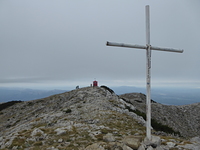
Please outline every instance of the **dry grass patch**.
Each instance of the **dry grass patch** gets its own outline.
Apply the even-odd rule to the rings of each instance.
[[[11,146],[10,144],[10,148],[15,147],[13,146],[18,146],[25,147],[25,144],[24,146],[26,139],[24,138],[16,137],[15,139],[14,137],[14,141],[13,139]]]
[[[141,134],[145,133],[145,127],[139,124],[136,120],[129,116],[125,114],[115,113],[117,112],[113,112],[110,114],[106,115],[105,120],[103,125],[110,128],[111,129],[113,130],[111,131],[107,131],[110,132],[114,131],[114,129],[118,131],[120,135],[121,134],[125,135],[128,134],[132,134],[132,135],[136,133],[138,133],[139,130]]]

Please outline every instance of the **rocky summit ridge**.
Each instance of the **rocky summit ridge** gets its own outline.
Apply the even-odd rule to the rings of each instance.
[[[118,96],[112,90],[105,86],[99,87],[87,87],[74,90],[60,94],[50,96],[46,98],[35,100],[22,102],[18,102],[8,107],[4,103],[4,108],[0,107],[0,149],[4,150],[13,149],[38,150],[92,150],[146,150],[174,150],[184,149],[199,150],[200,148],[199,127],[199,113],[198,113],[200,105],[199,104],[195,104],[187,106],[168,106],[157,103],[153,101],[152,108],[152,114],[154,121],[152,141],[145,139],[145,100],[145,95],[140,93],[131,93]],[[188,113],[184,115],[183,113]]]

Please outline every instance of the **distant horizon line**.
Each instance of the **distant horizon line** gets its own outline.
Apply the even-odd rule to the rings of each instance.
[[[50,86],[0,86],[0,88],[11,89],[25,89],[42,90],[71,90],[76,89],[76,86],[57,86],[59,85],[53,86],[54,85]],[[190,86],[176,86],[172,85],[174,86],[153,86],[150,88],[155,89],[159,88],[162,89],[169,89],[167,88],[175,89],[173,88],[178,89],[176,88],[183,89],[200,89],[200,87]],[[125,87],[131,88],[146,89],[146,86],[126,85],[109,85],[111,86],[104,84],[100,85],[99,86],[99,87],[105,85],[103,86],[107,86],[111,88],[121,88],[119,87],[124,88],[122,87],[127,88]],[[80,86],[79,84],[79,88],[89,87],[91,86]]]

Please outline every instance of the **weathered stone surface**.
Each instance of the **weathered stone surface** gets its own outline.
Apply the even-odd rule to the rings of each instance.
[[[106,142],[114,142],[115,140],[115,136],[114,138],[113,134],[110,133],[106,134],[104,137],[103,135],[103,140]]]
[[[173,148],[176,144],[172,142],[167,142],[167,146],[170,148]]]
[[[101,142],[97,143],[95,143],[91,145],[89,145],[89,146],[84,149],[86,150],[105,150],[104,147],[106,144],[107,143]]]
[[[46,149],[49,150],[59,150],[53,146],[49,148]]]
[[[123,150],[134,150],[128,146],[124,144],[122,147]]]
[[[161,142],[161,138],[158,136],[152,136],[151,145],[154,149],[155,148],[158,146],[160,146]]]
[[[55,131],[57,135],[61,135],[66,134],[66,130],[65,130],[61,128],[57,128]]]
[[[151,150],[155,149],[151,146],[149,146],[149,148],[148,146],[146,150]]]
[[[44,132],[43,131],[37,128],[36,128],[32,131],[31,136],[34,136],[42,134],[43,136]]]
[[[59,139],[58,142],[58,143],[62,143],[63,141],[63,139]]]
[[[151,140],[150,141],[146,138],[144,139],[144,143],[145,145],[150,146],[154,148],[158,147],[159,145],[160,147],[161,141],[161,140],[159,136],[151,136]]]
[[[146,150],[146,144],[145,146],[142,142],[140,146],[138,149],[139,150]]]
[[[184,147],[184,149],[195,150],[200,150],[200,145],[198,144],[185,144],[187,145],[182,145],[176,146],[183,149]]]
[[[194,142],[195,142],[200,144],[200,137],[197,136],[197,137],[190,138],[192,139],[189,141]]]
[[[134,136],[130,135],[132,136],[126,136],[123,140],[123,141],[125,144],[133,149],[138,149],[140,147],[142,140],[143,140],[141,136]]]

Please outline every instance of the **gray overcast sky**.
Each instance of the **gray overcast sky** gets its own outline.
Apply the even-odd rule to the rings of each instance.
[[[184,54],[166,52],[152,51],[152,86],[160,86],[164,85],[177,86],[185,86],[200,87],[200,58],[199,60],[200,52],[200,29],[200,1],[198,0],[166,0],[128,0],[124,1],[120,0],[84,0],[80,1],[76,0],[19,0],[15,1],[11,0],[0,0],[0,49],[1,53],[0,58],[0,86],[24,86],[28,87],[37,86],[74,86],[78,85],[83,86],[89,86],[95,78],[102,84],[113,86],[129,85],[134,86],[145,86],[146,76],[146,54],[145,50],[129,49],[125,48],[109,47],[105,45],[106,41],[143,45],[146,43],[145,32],[145,5],[150,5],[151,45],[158,46],[184,49]]]

